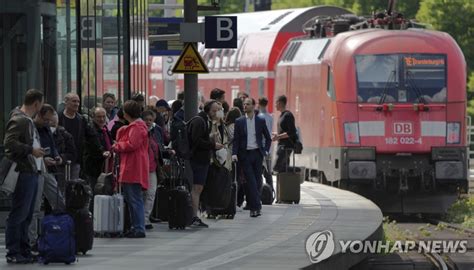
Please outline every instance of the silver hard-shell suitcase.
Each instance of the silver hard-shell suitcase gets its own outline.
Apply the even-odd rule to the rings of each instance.
[[[116,194],[111,196],[105,195],[96,195],[94,198],[94,220],[93,222],[94,232],[100,234],[121,234],[124,229],[124,200],[122,194]]]

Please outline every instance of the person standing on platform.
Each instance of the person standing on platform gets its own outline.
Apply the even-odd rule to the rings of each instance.
[[[49,149],[46,153],[43,159],[46,169],[39,177],[35,205],[32,222],[29,228],[29,233],[30,243],[34,248],[31,250],[37,252],[37,246],[35,245],[38,235],[38,220],[40,219],[41,205],[43,201],[43,195],[47,199],[53,210],[57,211],[61,211],[65,210],[65,203],[63,195],[60,191],[58,194],[58,183],[53,173],[57,173],[57,167],[63,163],[63,161],[58,152],[54,138],[49,125],[53,120],[54,114],[56,113],[53,107],[48,104],[44,104],[39,112],[35,117],[34,122],[40,137],[40,144],[43,149]]]
[[[114,119],[118,111],[118,109],[116,106],[116,98],[114,94],[110,93],[105,93],[103,96],[102,101],[102,105],[103,107],[106,111],[106,123],[109,123],[114,120],[114,121],[117,119]]]
[[[278,133],[274,133],[272,139],[274,141],[278,141],[278,145],[276,154],[277,156],[275,164],[273,171],[278,172],[284,172],[288,168],[290,157],[294,147],[295,141],[296,143],[298,139],[297,130],[295,124],[295,119],[293,115],[290,111],[286,109],[287,99],[285,95],[277,97],[276,105],[276,109],[281,112],[278,122]]]
[[[119,181],[123,189],[125,199],[128,204],[131,220],[132,228],[126,236],[130,238],[145,238],[145,225],[143,191],[149,189],[149,160],[148,129],[144,121],[140,119],[142,110],[140,105],[136,102],[131,100],[125,102],[123,107],[125,119],[131,124],[119,129],[117,136],[117,142],[112,146],[112,150],[120,155],[120,166]]]
[[[271,138],[265,123],[265,119],[255,114],[255,99],[248,98],[243,102],[245,115],[237,119],[235,124],[234,137],[232,156],[233,161],[239,161],[243,169],[247,185],[247,200],[250,211],[250,217],[257,217],[261,215],[261,205],[260,192],[262,185],[262,168],[263,160],[270,150]]]
[[[77,153],[75,160],[71,160],[71,179],[78,179],[80,176],[81,166],[83,159],[84,142],[91,139],[95,138],[95,133],[89,125],[87,121],[83,116],[79,114],[79,109],[80,99],[78,95],[74,93],[68,93],[65,97],[65,108],[63,112],[59,114],[59,125],[64,127],[73,137]]]
[[[58,115],[56,112],[53,116],[52,121],[50,125],[51,133],[52,131],[54,141],[55,141],[58,152],[64,162],[58,167],[58,174],[56,177],[60,191],[65,194],[66,179],[65,176],[65,161],[75,160],[77,153],[72,135],[67,132],[63,127],[58,125]]]
[[[272,134],[273,121],[273,117],[267,110],[268,103],[268,99],[265,97],[261,97],[259,100],[258,104],[259,116],[260,116],[265,119],[267,129],[268,129],[269,134]],[[271,172],[272,170],[272,164],[271,153],[269,153],[269,155],[265,158],[264,163],[266,170],[264,173],[266,180],[267,184],[271,186],[273,190],[273,180]]]
[[[5,156],[10,160],[17,163],[16,170],[19,172],[18,181],[12,196],[12,205],[11,210],[6,221],[5,242],[7,252],[6,257],[7,263],[12,264],[34,263],[34,257],[31,253],[31,248],[28,233],[28,229],[32,220],[38,184],[38,178],[44,165],[42,158],[45,154],[45,150],[41,147],[39,135],[34,125],[32,118],[39,112],[43,105],[43,92],[33,89],[27,91],[22,107],[13,110],[10,115],[10,119],[7,124],[4,141],[5,151]]]
[[[215,118],[220,105],[214,100],[209,100],[204,105],[203,110],[197,116],[190,120],[188,131],[188,137],[190,138],[191,158],[190,162],[193,174],[193,179],[192,196],[194,216],[192,225],[200,227],[209,227],[198,217],[197,212],[199,207],[200,197],[206,182],[209,167],[211,158],[211,151],[215,150],[219,150],[224,147],[222,144],[214,142],[210,137],[211,125],[211,119]]]

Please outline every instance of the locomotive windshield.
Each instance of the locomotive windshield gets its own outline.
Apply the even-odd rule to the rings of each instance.
[[[446,56],[435,54],[387,54],[383,55],[359,55],[355,56],[358,94],[358,102],[363,103],[439,103],[446,102]]]

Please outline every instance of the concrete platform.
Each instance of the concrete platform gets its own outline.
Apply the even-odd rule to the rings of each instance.
[[[353,193],[314,183],[307,182],[302,185],[302,196],[300,205],[289,205],[279,204],[263,207],[262,216],[258,218],[250,218],[248,211],[238,212],[234,220],[206,220],[211,227],[207,229],[190,228],[183,231],[170,231],[166,223],[155,225],[155,229],[148,232],[146,239],[114,239],[96,238],[93,250],[85,256],[78,256],[78,262],[72,266],[57,264],[45,266],[8,266],[5,261],[4,234],[0,235],[0,269],[30,269],[38,267],[46,269],[99,269],[103,270],[158,269],[295,269],[303,268],[312,269],[345,269],[361,261],[366,255],[341,255],[338,243],[332,256],[318,264],[312,264],[306,252],[305,241],[313,233],[330,229],[337,244],[339,240],[349,240],[382,239],[382,213],[373,203]]]

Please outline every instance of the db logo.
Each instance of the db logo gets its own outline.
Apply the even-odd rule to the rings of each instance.
[[[331,231],[327,230],[326,231],[318,232],[311,234],[306,241],[306,250],[310,260],[313,263],[318,263],[330,257],[334,253],[335,245],[333,235]]]
[[[412,123],[407,122],[403,123],[399,122],[400,123],[394,123],[393,129],[394,133],[394,134],[401,135],[409,135],[413,134],[413,127]]]

